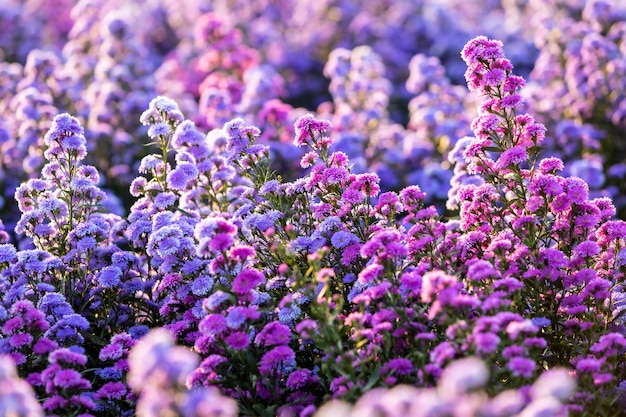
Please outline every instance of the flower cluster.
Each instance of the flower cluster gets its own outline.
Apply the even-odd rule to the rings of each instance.
[[[13,205],[0,227],[0,410],[12,415],[91,416],[221,416],[404,415],[462,416],[609,415],[626,401],[626,222],[618,218],[619,200],[599,191],[610,176],[586,150],[603,150],[600,130],[619,126],[619,95],[601,89],[618,90],[621,37],[618,10],[596,0],[582,7],[581,42],[564,48],[579,57],[565,73],[584,82],[563,89],[581,106],[559,106],[555,122],[538,107],[531,76],[531,89],[504,53],[504,43],[481,35],[471,39],[461,50],[468,90],[454,84],[459,69],[445,52],[462,46],[433,40],[409,6],[444,24],[454,17],[424,2],[399,1],[354,7],[351,1],[307,3],[296,0],[255,3],[214,1],[208,7],[190,1],[178,8],[159,0],[147,1],[144,10],[85,0],[72,7],[71,30],[57,26],[68,41],[48,51],[19,52],[7,36],[0,35],[5,58],[25,59],[24,64],[0,65],[0,102],[16,116],[0,125],[0,186]],[[381,49],[374,40],[396,34],[367,24],[375,14],[395,17],[404,34],[395,46]],[[495,17],[532,16],[537,4],[494,6]],[[347,23],[354,32],[343,38],[326,38],[329,22]],[[403,43],[408,35],[443,52],[435,58]],[[323,74],[330,80],[330,96],[307,97]],[[323,70],[303,55],[314,46],[329,59]],[[322,18],[318,39],[292,30],[309,26]],[[477,12],[466,4],[459,10],[471,17]],[[403,60],[403,81],[393,65]],[[240,5],[238,17],[223,12]],[[317,112],[294,106],[316,104]],[[0,22],[11,21],[0,6]],[[61,1],[60,16],[71,8]],[[270,48],[289,34],[281,48]],[[596,74],[597,65],[613,70]],[[562,141],[576,134],[580,142]],[[538,23],[550,27],[548,15]],[[573,4],[562,13],[577,13]]]

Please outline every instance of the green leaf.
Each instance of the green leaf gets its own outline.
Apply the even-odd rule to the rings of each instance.
[[[364,385],[363,391],[368,391],[374,387],[378,382],[380,379],[380,369],[381,368],[377,367],[372,374],[369,380],[365,386]]]

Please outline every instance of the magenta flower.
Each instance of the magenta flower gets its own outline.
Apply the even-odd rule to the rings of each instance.
[[[307,143],[310,140],[314,140],[314,138],[310,135],[315,132],[326,132],[331,131],[332,125],[329,121],[316,119],[312,114],[306,114],[306,115],[299,117],[294,124],[295,133],[295,137],[293,142],[295,146],[300,147]]]
[[[228,347],[235,350],[241,350],[245,349],[249,346],[250,342],[250,337],[246,332],[242,331],[237,331],[230,334],[224,339]]]
[[[529,378],[531,377],[536,367],[536,363],[531,359],[523,357],[514,357],[509,360],[507,364],[507,368],[511,371],[514,376]]]
[[[288,374],[295,366],[295,354],[292,349],[287,346],[281,345],[282,346],[277,346],[263,355],[259,363],[259,372],[265,376],[278,376]]]
[[[263,275],[260,271],[252,269],[243,269],[234,279],[232,285],[232,290],[236,293],[240,295],[246,294],[257,287],[266,280]]]
[[[272,322],[267,324],[255,338],[255,344],[262,346],[287,345],[291,338],[291,331],[288,326],[278,322]]]

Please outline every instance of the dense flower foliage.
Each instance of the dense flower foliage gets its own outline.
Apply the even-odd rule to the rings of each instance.
[[[0,104],[7,117],[0,121],[0,184],[3,200],[0,240],[0,415],[21,416],[424,416],[528,417],[533,416],[620,416],[626,408],[626,226],[622,176],[625,74],[624,8],[607,1],[493,3],[493,17],[512,24],[485,26],[486,37],[459,23],[446,39],[432,31],[461,17],[479,20],[482,12],[464,2],[388,1],[369,3],[342,1],[185,2],[181,5],[151,0],[138,9],[111,1],[45,2],[26,1],[0,8],[0,23],[11,28],[25,23],[26,12],[47,31],[11,31],[0,34]],[[509,41],[515,54],[504,54]]]

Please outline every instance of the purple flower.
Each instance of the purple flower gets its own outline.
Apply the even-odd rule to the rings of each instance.
[[[315,379],[310,369],[297,369],[291,373],[287,379],[286,386],[292,390],[296,390],[302,388]]]
[[[111,360],[115,361],[123,357],[124,351],[124,347],[119,343],[112,343],[100,349],[99,359],[102,361]]]
[[[178,197],[172,192],[163,192],[156,195],[153,202],[155,207],[161,210],[165,210],[172,206],[176,204]]]
[[[280,376],[285,375],[291,371],[296,366],[295,358],[295,354],[292,349],[284,345],[277,346],[263,355],[259,363],[259,372],[265,376]]]
[[[51,353],[49,357],[50,363],[57,363],[64,366],[84,366],[87,362],[87,357],[84,355],[66,348],[60,348]]]
[[[30,346],[32,343],[34,338],[31,334],[23,333],[19,333],[10,337],[9,341],[9,345],[16,349],[19,349],[25,346]]]
[[[115,367],[105,367],[103,368],[99,368],[95,370],[95,374],[99,377],[104,380],[117,380],[122,378],[122,370],[114,368]]]
[[[234,292],[240,295],[245,294],[254,289],[264,282],[264,278],[263,274],[259,271],[252,269],[244,269],[237,275],[233,281],[232,288]]]
[[[188,162],[179,162],[176,168],[168,173],[167,178],[167,182],[170,188],[177,190],[184,190],[190,182],[197,178],[198,174],[198,170],[196,166],[192,163]]]
[[[54,118],[51,126],[44,138],[46,145],[50,145],[51,140],[57,140],[57,141],[66,136],[75,136],[73,135],[81,136],[85,133],[78,119],[66,113],[56,115]]]
[[[228,314],[226,318],[227,326],[233,329],[236,329],[240,327],[244,324],[246,320],[255,320],[261,315],[256,309],[252,307],[236,306],[231,309]]]
[[[531,377],[536,367],[536,363],[531,359],[523,357],[514,357],[509,360],[507,364],[507,368],[511,371],[514,376],[529,378]]]
[[[396,358],[388,361],[381,369],[381,374],[386,375],[407,376],[413,373],[415,369],[412,363],[409,359],[405,358]]]
[[[12,244],[8,244],[4,243],[5,244],[0,244],[0,264],[5,263],[10,263],[16,260],[17,258],[17,252],[15,248]]]
[[[203,302],[203,308],[211,311],[214,310],[227,300],[229,299],[229,294],[220,290],[217,290],[207,298]]]
[[[174,133],[172,137],[172,145],[177,148],[187,147],[200,144],[205,140],[205,136],[196,129],[195,125],[192,121],[188,120],[184,120],[177,126]]]
[[[224,340],[229,348],[236,350],[241,350],[245,349],[249,346],[250,342],[250,337],[246,332],[242,331],[237,331],[228,335]]]
[[[445,368],[441,376],[437,389],[438,393],[443,397],[448,398],[455,398],[464,393],[472,391],[482,387],[489,381],[489,370],[483,361],[475,357],[469,357],[454,361]]]
[[[169,124],[162,122],[157,122],[150,125],[147,133],[150,138],[153,139],[163,138],[169,134],[171,130]]]
[[[58,348],[58,344],[56,342],[44,337],[38,339],[33,348],[33,352],[38,355],[45,355],[49,353]]]
[[[107,266],[100,271],[98,275],[98,280],[101,285],[106,288],[116,287],[120,282],[122,275],[122,271],[118,267],[114,266]]]
[[[475,344],[477,352],[482,353],[491,353],[495,352],[501,339],[497,335],[493,333],[476,333],[472,335],[472,337]]]
[[[361,284],[367,284],[371,283],[376,280],[382,276],[384,270],[383,266],[377,263],[372,263],[363,269],[358,275],[358,279]]]
[[[201,275],[195,279],[191,284],[191,290],[194,295],[205,295],[212,289],[214,284],[214,280],[211,276],[207,275]]]
[[[255,338],[255,344],[262,346],[286,345],[289,343],[291,336],[291,331],[288,326],[278,322],[271,322],[264,326],[264,327]]]
[[[351,232],[341,230],[334,233],[331,238],[331,243],[333,247],[338,249],[342,249],[350,245],[355,244],[360,242],[359,238]]]
[[[301,308],[294,304],[291,304],[286,306],[279,309],[278,314],[279,322],[287,324],[291,324],[302,316],[302,312]]]
[[[62,389],[84,388],[88,388],[88,382],[82,378],[81,374],[77,371],[72,369],[63,369],[56,373],[53,380],[54,384],[58,387]]]
[[[565,191],[568,197],[573,203],[577,204],[581,204],[587,201],[589,192],[589,188],[586,182],[580,178],[576,177],[569,177],[565,179]]]
[[[526,161],[528,157],[526,150],[523,146],[515,146],[511,148],[504,151],[500,156],[497,162],[497,167],[502,168],[506,168],[513,165],[518,165]]]
[[[127,386],[121,382],[116,381],[112,382],[109,382],[103,385],[96,393],[96,398],[102,398],[110,400],[121,400],[125,397],[128,392]]]
[[[315,140],[311,135],[312,132],[326,132],[331,130],[332,124],[326,120],[318,120],[311,114],[306,114],[306,115],[299,117],[294,124],[295,136],[293,143],[298,147],[300,147],[307,143],[308,140]]]

